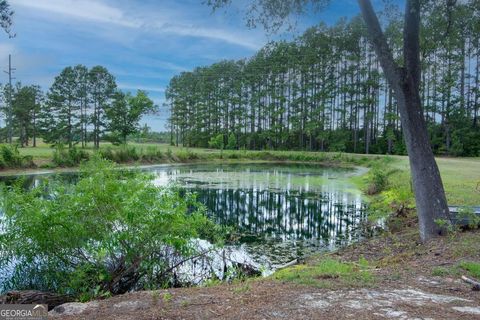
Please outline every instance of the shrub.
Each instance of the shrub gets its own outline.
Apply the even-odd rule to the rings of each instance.
[[[124,145],[117,149],[108,148],[99,150],[98,152],[102,158],[118,163],[125,163],[140,160],[141,156],[135,147],[129,147]]]
[[[163,153],[157,148],[153,146],[148,146],[146,149],[145,153],[142,153],[141,157],[143,161],[152,162],[159,160],[161,160],[163,157]]]
[[[194,195],[171,188],[156,187],[153,183],[152,176],[136,171],[121,171],[112,162],[95,157],[82,165],[78,182],[74,185],[66,185],[47,181],[29,191],[22,188],[20,184],[2,188],[2,197],[4,212],[0,237],[0,269],[13,268],[11,275],[5,275],[4,289],[37,289],[72,294],[83,301],[94,297],[120,293],[133,289],[161,287],[167,283],[171,268],[176,261],[172,257],[189,257],[195,255],[197,250],[192,239],[199,238],[215,241],[219,239],[216,232],[219,228],[204,216],[205,208],[196,202]]]
[[[224,149],[224,139],[223,134],[218,134],[218,135],[211,138],[208,144],[210,148],[219,149]]]
[[[386,188],[388,184],[388,175],[384,166],[376,165],[374,165],[371,169],[368,175],[367,179],[368,183],[366,192],[368,195],[372,195],[377,194],[386,189]]]
[[[114,161],[118,163],[123,163],[135,161],[139,160],[140,157],[135,147],[122,146],[122,147],[114,151]]]
[[[30,156],[22,156],[18,150],[18,147],[15,145],[0,145],[0,168],[17,168],[30,167],[34,167],[33,158]]]
[[[108,147],[104,149],[100,149],[98,152],[101,158],[105,159],[106,160],[115,161],[115,157],[114,152],[111,147]]]
[[[226,149],[233,150],[237,148],[237,141],[236,137],[234,133],[232,133],[228,136],[228,140],[227,144]],[[222,138],[223,140],[223,137]]]
[[[480,216],[478,216],[475,212],[473,208],[467,207],[460,208],[460,209],[458,213],[457,220],[461,223],[466,223],[466,224],[469,228],[474,229],[478,228],[480,225]]]
[[[192,151],[188,149],[186,150],[180,150],[175,154],[177,158],[179,161],[183,161],[194,160],[199,159],[199,155],[193,151]]]
[[[62,145],[57,145],[53,157],[53,161],[57,166],[66,167],[70,167],[77,166],[81,162],[89,159],[89,155],[86,151],[79,149],[75,147],[70,148],[66,148]]]

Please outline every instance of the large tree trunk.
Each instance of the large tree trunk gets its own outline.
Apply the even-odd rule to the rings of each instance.
[[[421,75],[419,49],[420,10],[420,0],[407,0],[405,12],[404,45],[404,68],[400,68],[395,62],[392,54],[381,28],[377,17],[369,0],[358,0],[360,5],[363,17],[370,35],[377,55],[387,79],[395,94],[399,108],[405,141],[409,157],[419,223],[420,235],[423,242],[444,233],[445,228],[437,223],[437,219],[444,219],[449,221],[449,212],[441,178],[430,144],[420,98],[419,89]]]

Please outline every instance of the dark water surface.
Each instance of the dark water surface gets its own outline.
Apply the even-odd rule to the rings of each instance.
[[[295,258],[307,256],[315,252],[331,250],[360,239],[363,235],[361,225],[366,219],[364,202],[360,191],[349,181],[349,177],[361,173],[363,169],[351,169],[324,167],[316,165],[292,164],[269,164],[224,164],[166,165],[143,167],[139,168],[153,174],[157,185],[177,184],[186,189],[198,193],[198,200],[207,206],[209,215],[218,223],[233,226],[239,234],[237,246],[242,255],[247,255],[258,264],[270,267],[288,262]],[[28,175],[24,179],[27,187],[38,184],[40,180],[48,178],[61,179],[75,183],[75,173],[55,175],[47,174]],[[13,179],[4,177],[0,179],[7,182]]]

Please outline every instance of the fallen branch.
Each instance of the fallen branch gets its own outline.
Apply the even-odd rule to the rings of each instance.
[[[462,276],[461,279],[465,282],[471,285],[472,285],[472,290],[475,291],[480,291],[480,282],[477,281],[469,278],[465,276]]]
[[[24,291],[10,291],[0,296],[0,304],[44,304],[48,305],[48,309],[50,310],[57,306],[67,302],[73,301],[72,296],[39,291],[35,290],[26,290]]]
[[[276,270],[279,270],[287,268],[294,265],[298,263],[298,259],[295,259],[287,263],[276,268]]]

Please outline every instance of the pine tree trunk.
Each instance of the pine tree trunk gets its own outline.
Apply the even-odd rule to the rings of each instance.
[[[387,79],[395,94],[400,112],[402,127],[409,157],[415,195],[417,213],[419,220],[419,228],[422,241],[428,241],[436,236],[444,234],[445,228],[437,223],[438,219],[449,220],[449,212],[441,178],[430,144],[422,108],[419,87],[421,75],[419,52],[420,6],[420,0],[407,0],[405,12],[404,45],[404,68],[400,68],[395,62],[377,17],[369,0],[358,0],[361,8],[362,14],[373,43],[377,56],[381,63]]]

